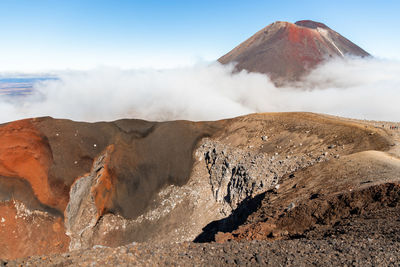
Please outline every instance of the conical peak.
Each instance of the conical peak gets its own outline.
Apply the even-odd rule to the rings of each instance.
[[[280,21],[275,22],[262,29],[218,60],[223,64],[234,62],[237,70],[247,69],[247,71],[264,73],[270,76],[272,80],[279,84],[289,81],[296,81],[308,73],[319,64],[328,58],[335,57],[343,57],[347,55],[358,56],[364,57],[369,55],[368,53],[347,39],[325,25],[325,24],[309,20],[302,20],[295,23]]]

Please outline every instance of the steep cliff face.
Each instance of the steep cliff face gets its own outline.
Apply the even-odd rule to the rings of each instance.
[[[233,63],[237,64],[235,68],[239,71],[244,69],[251,72],[256,72],[268,74],[273,81],[279,85],[287,82],[296,81],[306,74],[321,62],[332,57],[357,56],[364,57],[369,55],[368,53],[338,33],[321,23],[307,20],[294,23],[284,22],[276,22],[269,25],[255,34],[247,40],[217,60],[222,64]]]
[[[83,123],[47,118],[31,119],[0,125],[0,226],[0,258],[14,258],[37,254],[46,254],[102,246],[114,246],[143,241],[161,242],[205,240],[211,236],[208,232],[210,222],[221,220],[243,208],[247,202],[263,192],[278,190],[280,183],[286,176],[323,163],[336,161],[343,156],[366,150],[386,150],[389,146],[389,137],[384,131],[318,115],[302,113],[259,114],[214,122],[193,122],[180,121],[159,123],[133,120],[127,120],[105,123]]]

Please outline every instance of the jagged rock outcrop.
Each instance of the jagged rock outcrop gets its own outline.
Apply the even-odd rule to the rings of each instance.
[[[209,175],[209,181],[214,199],[223,205],[222,214],[229,215],[243,200],[248,199],[273,188],[277,185],[283,175],[294,172],[299,169],[310,166],[318,162],[326,161],[333,157],[324,153],[318,155],[318,151],[312,151],[303,155],[280,155],[277,153],[270,155],[247,149],[241,149],[219,142],[207,139],[202,142],[199,150],[195,153],[204,155],[204,159]]]
[[[104,213],[105,203],[110,201],[113,187],[113,182],[109,172],[108,167],[110,156],[113,150],[113,146],[109,146],[94,162],[91,172],[84,176],[77,179],[70,189],[70,200],[65,211],[65,221],[66,233],[71,239],[69,247],[70,250],[92,247],[93,245],[93,237],[96,225],[99,219]]]

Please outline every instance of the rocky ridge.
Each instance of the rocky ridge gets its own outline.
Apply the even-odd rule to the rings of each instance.
[[[17,230],[16,239],[0,250],[4,258],[18,258],[23,248],[32,247],[31,243],[36,237],[27,235],[24,243],[18,242],[24,228],[31,229],[30,221],[36,221],[37,233],[42,233],[41,237],[52,238],[53,231],[60,236],[36,250],[27,250],[29,255],[67,252],[71,252],[48,258],[61,257],[68,255],[97,255],[111,253],[130,261],[130,256],[119,254],[118,249],[110,249],[121,245],[128,249],[134,241],[138,248],[155,247],[175,249],[182,248],[183,244],[194,249],[191,257],[205,260],[220,261],[206,256],[198,251],[213,245],[186,243],[181,242],[224,242],[219,248],[230,246],[227,242],[257,240],[268,242],[281,239],[290,248],[293,239],[319,236],[312,233],[329,231],[351,216],[360,216],[375,212],[378,207],[387,210],[397,207],[399,198],[398,181],[399,161],[395,156],[398,138],[380,124],[365,123],[309,113],[277,113],[273,114],[257,114],[216,122],[190,124],[196,132],[209,132],[196,140],[188,155],[192,155],[190,172],[180,180],[184,183],[165,184],[156,191],[143,212],[137,217],[125,216],[115,204],[115,194],[121,194],[130,187],[118,187],[120,180],[121,154],[120,137],[111,142],[93,140],[89,146],[94,155],[92,165],[75,178],[70,186],[68,201],[62,216],[56,211],[25,206],[25,199],[2,200],[2,207],[11,207],[4,210],[5,214],[22,205],[27,211],[17,224],[10,224],[12,214],[0,223],[0,230],[9,234],[13,227]],[[248,246],[249,251],[259,251],[250,244],[276,247],[257,242],[244,244],[238,243],[235,247]],[[133,253],[142,259],[162,263],[169,258],[157,259]],[[59,143],[50,141],[50,146],[55,159]],[[57,138],[67,131],[58,126],[52,137]],[[69,122],[72,126],[72,137],[76,137],[76,128],[80,125]],[[168,147],[168,155],[179,153],[176,148]],[[319,247],[323,242],[309,239],[312,244]],[[252,263],[255,257],[238,259]],[[123,122],[124,128],[129,129],[129,122]],[[45,118],[44,122],[59,123]],[[45,232],[49,227],[50,221],[52,232]],[[167,165],[160,165],[164,168],[174,168]],[[2,183],[10,180],[3,178]]]

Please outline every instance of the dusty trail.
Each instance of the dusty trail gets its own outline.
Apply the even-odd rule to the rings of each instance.
[[[357,120],[351,119],[347,119],[347,120],[366,125],[372,126],[381,129],[385,130],[390,136],[393,143],[389,151],[387,151],[387,155],[390,157],[394,157],[400,160],[400,122],[375,121]]]

